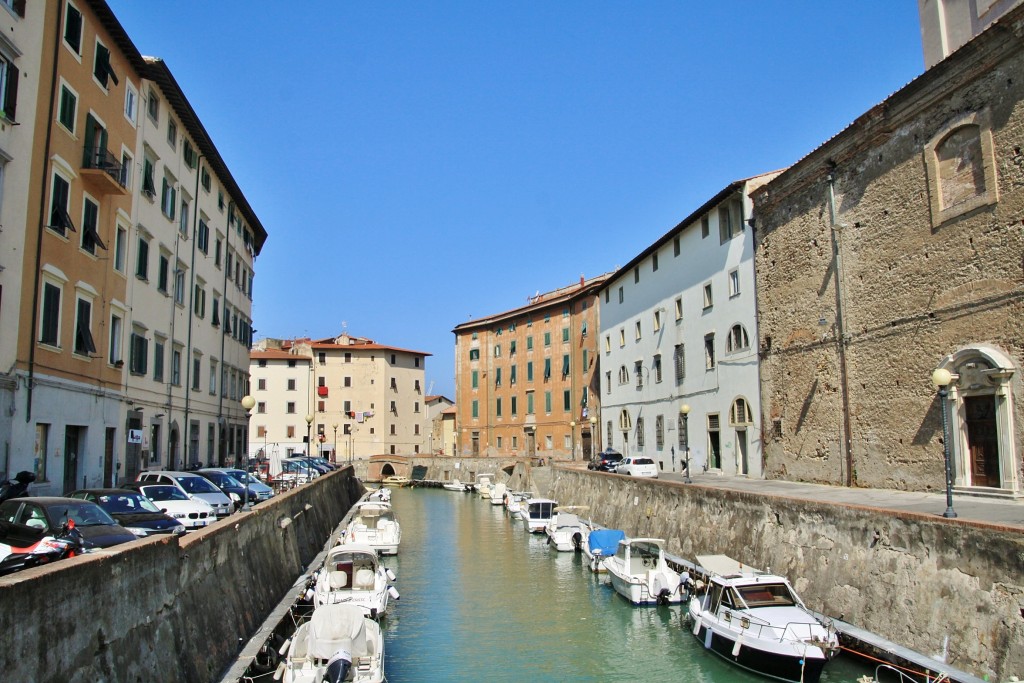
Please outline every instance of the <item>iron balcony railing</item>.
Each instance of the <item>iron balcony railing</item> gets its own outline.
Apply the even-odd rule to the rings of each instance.
[[[127,188],[127,180],[124,166],[110,151],[100,148],[87,148],[84,153],[83,166],[84,169],[93,169],[102,170],[121,186]]]

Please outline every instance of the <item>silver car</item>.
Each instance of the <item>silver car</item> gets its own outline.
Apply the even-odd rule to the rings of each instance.
[[[194,473],[177,471],[148,471],[138,474],[136,481],[140,483],[171,485],[175,486],[192,498],[203,500],[212,507],[218,519],[228,516],[234,509],[233,501],[205,477]]]

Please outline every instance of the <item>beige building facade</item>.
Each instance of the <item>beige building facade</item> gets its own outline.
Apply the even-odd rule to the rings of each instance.
[[[601,450],[600,417],[600,361],[596,353],[599,328],[597,295],[608,274],[532,297],[528,306],[464,323],[453,329],[456,339],[456,455],[476,457],[530,457],[582,460]]]
[[[766,477],[845,485],[931,491],[946,489],[945,460],[949,454],[952,488],[958,492],[1014,497],[1022,496],[1021,364],[1024,359],[1024,289],[1020,272],[1024,254],[1024,166],[1021,143],[1024,132],[1024,53],[1024,7],[1017,7],[970,42],[879,105],[755,193],[756,262]],[[936,369],[950,372],[950,382],[942,393],[931,382]]]

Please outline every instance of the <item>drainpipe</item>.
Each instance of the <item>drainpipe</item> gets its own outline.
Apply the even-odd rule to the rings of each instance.
[[[853,474],[853,461],[848,378],[846,351],[847,342],[844,324],[843,308],[841,254],[839,239],[843,225],[836,220],[835,190],[835,174],[834,169],[827,176],[829,187],[829,203],[830,233],[833,256],[833,264],[835,284],[836,328],[836,341],[840,370],[840,390],[842,405],[843,437],[843,446],[846,466],[845,485],[851,487],[855,485],[855,478]]]
[[[218,385],[218,426],[221,432],[218,442],[218,465],[224,465],[221,461],[220,445],[223,441],[226,451],[226,420],[223,415],[224,382],[226,374],[225,368],[226,362],[225,353],[225,327],[227,319],[227,285],[228,279],[227,258],[230,239],[231,219],[234,209],[234,201],[229,201],[227,214],[228,218],[225,229],[225,241],[222,264],[224,275],[222,283],[222,320],[220,328],[221,343],[220,348],[220,375]]]
[[[188,329],[186,349],[187,366],[186,377],[186,387],[184,417],[184,422],[188,443],[191,444],[190,409],[191,390],[192,385],[191,376],[191,369],[193,364],[192,351],[192,335],[195,299],[196,259],[196,250],[199,208],[199,186],[202,166],[203,154],[199,154],[197,159],[196,178],[194,197],[194,202],[191,263],[191,272],[188,320]]]
[[[167,452],[168,457],[174,457],[174,461],[169,462],[169,469],[177,469],[176,457],[173,453],[171,447],[173,442],[171,425],[173,412],[173,363],[175,340],[174,334],[176,317],[176,305],[173,288],[176,287],[178,266],[178,252],[181,235],[179,230],[175,227],[175,247],[173,268],[170,273],[174,278],[170,300],[169,340],[172,352],[170,368],[166,368],[172,375],[167,381],[167,411],[168,427],[166,436],[168,445]]]
[[[53,63],[51,75],[51,86],[48,123],[46,127],[45,142],[44,170],[42,174],[39,210],[39,223],[36,243],[35,266],[31,317],[31,324],[28,333],[30,340],[29,346],[28,375],[26,399],[26,423],[31,422],[34,384],[34,372],[37,328],[41,279],[41,256],[43,236],[47,220],[46,205],[50,151],[58,77],[58,64],[61,46],[64,2],[59,2],[57,8],[54,42]]]

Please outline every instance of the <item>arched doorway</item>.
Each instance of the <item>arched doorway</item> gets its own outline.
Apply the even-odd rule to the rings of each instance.
[[[396,472],[394,468],[391,463],[385,463],[381,469],[381,477],[395,476]]]
[[[178,426],[175,421],[170,427],[168,451],[168,463],[167,468],[172,471],[177,470],[178,455],[180,440],[180,435]]]
[[[950,384],[946,407],[951,417],[951,443],[955,485],[960,487],[995,489],[1010,493],[1019,491],[1018,471],[1015,441],[1013,394],[1010,382],[1016,369],[1008,355],[993,347],[985,345],[975,345],[960,350],[945,359],[939,366],[951,372],[954,380]]]

